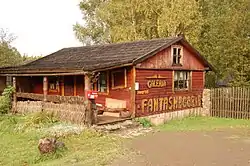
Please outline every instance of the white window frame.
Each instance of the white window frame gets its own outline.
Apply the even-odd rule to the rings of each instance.
[[[171,48],[171,57],[173,67],[175,65],[183,65],[183,46],[179,45],[172,45]],[[174,63],[174,50],[173,52],[174,48],[180,49],[180,57],[181,55],[180,59],[180,63]]]
[[[189,90],[191,89],[192,81],[191,83],[192,79],[192,73],[191,71],[183,70],[176,70],[175,72],[174,70],[173,77],[173,87],[174,91],[178,91]],[[184,76],[185,78],[184,74],[182,77],[184,78],[182,80],[177,78],[176,80],[176,75],[179,71],[180,73],[182,72],[187,73],[187,75],[185,79]],[[183,88],[179,88],[179,85],[180,81],[185,81],[187,85],[187,87]],[[175,87],[175,82],[178,81],[178,87]],[[185,84],[184,82],[181,84]]]

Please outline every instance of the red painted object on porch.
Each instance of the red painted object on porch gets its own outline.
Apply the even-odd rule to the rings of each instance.
[[[87,91],[88,100],[89,99],[96,99],[98,96],[98,92],[97,91],[89,90],[91,91]]]

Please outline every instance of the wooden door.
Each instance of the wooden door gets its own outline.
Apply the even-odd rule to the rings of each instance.
[[[74,96],[74,76],[65,76],[64,79],[64,85],[65,91],[64,89],[65,95],[66,96]]]

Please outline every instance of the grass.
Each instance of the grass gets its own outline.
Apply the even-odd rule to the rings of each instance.
[[[158,129],[166,131],[188,131],[193,130],[197,131],[206,130],[214,130],[224,128],[249,128],[250,126],[250,122],[249,120],[237,119],[224,118],[208,117],[189,117],[181,120],[173,120],[163,125],[156,127]]]
[[[121,150],[121,146],[122,140],[119,138],[113,136],[100,134],[93,131],[87,130],[79,135],[73,135],[62,138],[59,140],[64,142],[67,148],[66,150],[59,151],[52,155],[46,156],[40,155],[38,148],[38,140],[45,134],[39,130],[33,129],[35,130],[16,131],[17,126],[25,122],[25,118],[20,116],[0,115],[0,165],[29,165],[54,166],[61,165],[59,166],[68,165],[82,165],[86,166],[105,165],[109,163],[112,159],[120,154]]]
[[[122,145],[124,140],[115,136],[97,133],[93,131],[87,130],[79,135],[71,135],[59,139],[66,144],[67,149],[59,151],[52,155],[44,156],[39,154],[38,147],[38,140],[46,134],[40,130],[39,126],[43,128],[50,127],[54,124],[40,124],[33,126],[29,120],[30,116],[24,117],[20,116],[0,115],[0,165],[22,165],[53,166],[83,165],[86,166],[96,166],[107,165],[115,159],[120,157],[125,152]],[[198,131],[209,130],[213,130],[225,128],[250,128],[250,121],[246,120],[240,120],[220,118],[196,117],[190,117],[182,120],[175,120],[171,121],[166,124],[156,127],[154,127],[163,131],[190,131],[194,130]],[[25,130],[15,130],[21,125],[25,125]],[[141,122],[147,124],[149,122]],[[29,125],[26,125],[27,121]]]

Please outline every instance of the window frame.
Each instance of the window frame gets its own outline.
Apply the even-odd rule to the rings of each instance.
[[[99,95],[100,94],[107,94],[105,95],[109,94],[109,72],[107,71],[103,71],[105,72],[100,72],[100,75],[99,75],[97,80],[94,84],[93,86],[93,90],[97,91]],[[98,90],[100,80],[99,82],[99,78],[101,77],[99,77],[101,74],[102,73],[106,73],[106,85],[107,89],[106,92],[102,92]]]
[[[56,78],[51,77],[53,78],[49,77],[48,78],[48,92],[59,93],[60,91],[60,81],[59,77],[54,77]],[[54,86],[56,88],[52,89],[51,88],[51,84],[54,84]],[[52,81],[53,79],[53,83]]]
[[[127,71],[125,67],[124,69],[122,69],[111,71],[111,88],[114,89],[118,89],[127,88]],[[124,85],[119,86],[115,86],[114,83],[114,73],[119,73],[120,72],[124,72]]]
[[[173,91],[189,91],[193,88],[191,88],[192,84],[192,71],[184,70],[176,70],[174,71],[173,72]],[[178,84],[178,88],[175,87],[175,80],[176,82],[175,78],[175,74],[178,72],[182,72],[187,73],[187,79],[185,80],[178,80],[178,79],[177,77]],[[185,83],[187,84],[187,88],[181,88],[180,90],[179,85],[179,81],[186,81],[182,83],[185,84]]]
[[[171,54],[172,66],[182,66],[183,64],[183,46],[179,45],[172,45],[171,48]],[[180,49],[180,59],[179,63],[174,63],[174,48],[179,49]]]

